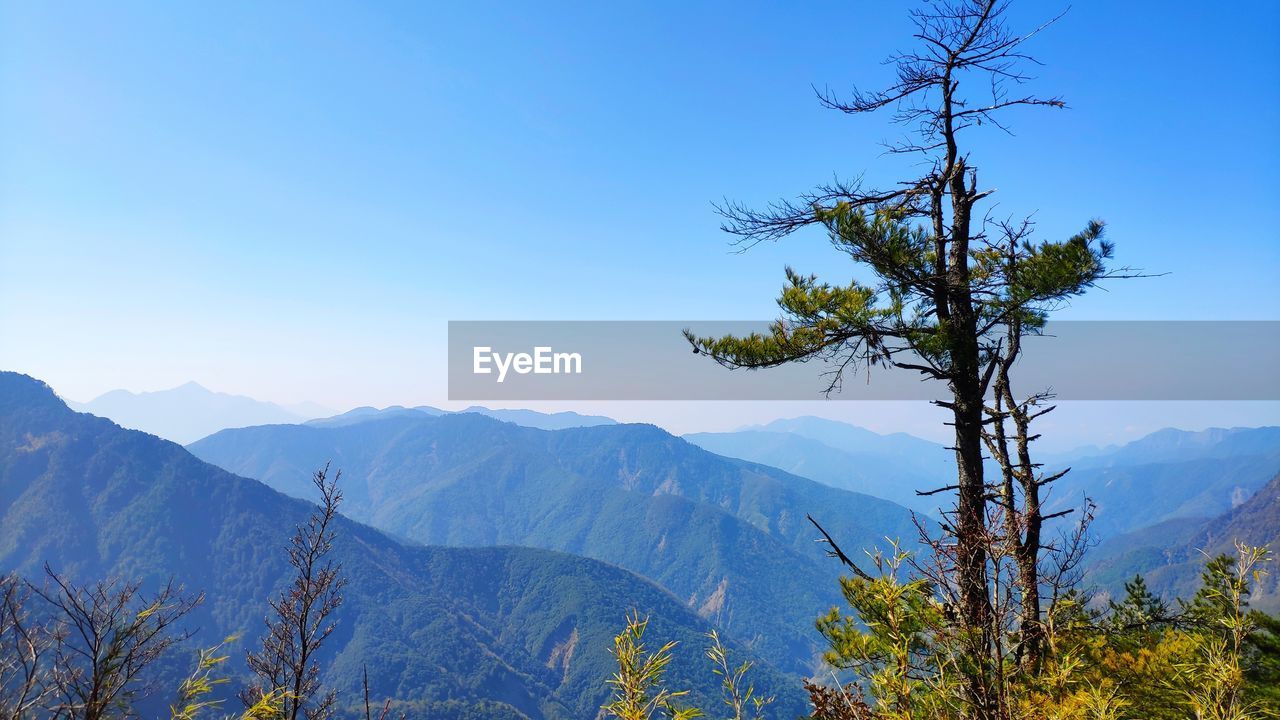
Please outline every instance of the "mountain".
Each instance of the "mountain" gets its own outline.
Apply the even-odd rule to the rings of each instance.
[[[446,412],[429,406],[423,406],[408,408],[401,406],[391,406],[380,409],[369,406],[362,406],[332,417],[318,418],[307,421],[307,425],[322,427],[338,427],[356,424],[373,420],[379,420],[394,417],[429,415],[438,415]]]
[[[134,393],[124,390],[114,390],[86,403],[69,403],[73,409],[110,419],[124,427],[143,431],[181,443],[188,443],[224,428],[279,423],[301,422],[311,416],[299,414],[298,409],[317,409],[309,405],[298,406],[292,411],[278,405],[242,396],[213,392],[192,381],[178,387],[165,391]]]
[[[334,555],[350,579],[336,629],[323,650],[324,679],[348,702],[357,699],[361,667],[369,666],[372,695],[413,702],[416,715],[437,718],[472,716],[527,720],[595,717],[608,692],[610,640],[630,607],[650,616],[652,639],[682,642],[673,665],[673,683],[691,688],[704,704],[719,691],[698,650],[710,625],[661,588],[628,572],[594,560],[530,548],[446,548],[409,545],[345,518],[339,518]],[[111,576],[136,578],[152,586],[172,577],[209,597],[192,619],[201,643],[210,644],[232,632],[245,632],[245,644],[257,644],[268,599],[281,589],[288,576],[284,550],[294,527],[308,516],[312,506],[198,460],[180,446],[67,408],[46,385],[16,373],[0,373],[0,569],[38,578],[44,562],[81,581]],[[803,709],[794,681],[760,663],[756,683],[780,695],[785,717]],[[358,495],[358,475],[351,473],[349,487]]]
[[[223,431],[189,446],[193,454],[237,473],[258,478],[291,496],[310,497],[305,470],[330,458],[348,472],[347,508],[353,517],[414,541],[464,546],[519,544],[564,551],[610,562],[659,582],[703,615],[736,634],[759,654],[787,671],[808,672],[819,650],[813,619],[841,601],[836,580],[841,566],[825,556],[805,515],[814,514],[853,557],[891,537],[910,542],[919,536],[909,511],[890,502],[825,486],[769,467],[715,455],[650,425],[613,425],[545,431],[502,422],[472,413],[404,416],[340,427],[270,426]]]
[[[812,416],[775,420],[765,425],[749,426],[740,430],[788,433],[812,439],[850,454],[870,454],[896,457],[912,463],[920,463],[929,470],[935,470],[937,461],[955,462],[952,453],[941,445],[904,433],[880,434],[848,423]]]
[[[943,495],[923,497],[916,494],[916,490],[927,490],[952,482],[953,467],[945,450],[905,456],[887,447],[882,450],[855,450],[847,452],[805,435],[784,431],[743,430],[726,433],[696,433],[683,436],[688,441],[714,453],[772,466],[834,487],[883,498],[934,516],[940,504],[950,499]],[[861,447],[875,447],[875,442],[858,443]]]
[[[616,420],[603,416],[585,415],[570,411],[551,413],[543,413],[526,409],[491,409],[480,406],[471,406],[460,412],[467,413],[476,413],[519,425],[546,430],[556,430],[579,427],[589,427],[618,424]]]
[[[1206,558],[1224,553],[1235,555],[1234,542],[1240,542],[1280,550],[1280,475],[1276,475],[1250,498],[1237,507],[1209,520],[1174,520],[1113,538],[1088,555],[1091,580],[1112,592],[1119,592],[1123,582],[1141,573],[1152,589],[1165,595],[1187,597],[1195,591]],[[1255,608],[1272,611],[1280,610],[1280,579],[1272,572],[1262,578],[1252,603]]]
[[[478,414],[527,427],[549,430],[617,424],[613,419],[602,416],[584,415],[574,412],[543,413],[525,409],[491,409],[479,406],[472,406],[457,412]],[[329,427],[350,425],[362,422],[397,417],[423,415],[436,416],[453,412],[427,406],[420,406],[409,408],[401,406],[391,406],[386,408],[360,407],[336,416],[311,420],[305,423],[312,426]]]
[[[1166,429],[1105,453],[1059,461],[1072,467],[1071,472],[1051,487],[1045,509],[1050,512],[1080,505],[1084,497],[1090,497],[1098,506],[1092,530],[1104,539],[1169,520],[1202,519],[1222,514],[1246,501],[1280,470],[1280,427],[1214,429],[1197,432]]]
[[[1048,489],[1045,510],[1054,512],[1080,506],[1087,496],[1097,505],[1092,531],[1103,539],[1160,523],[1165,530],[1196,525],[1245,502],[1280,469],[1280,427],[1191,430],[1164,429],[1122,446],[1081,449],[1070,454],[1044,454],[1047,470],[1071,467],[1071,472]],[[940,486],[955,474],[951,454],[939,445],[905,434],[882,435],[844,423],[813,416],[781,420],[728,433],[700,433],[684,436],[691,442],[716,453],[771,465],[830,485],[888,499],[929,514],[950,497],[919,498],[913,491]]]
[[[211,391],[193,381],[169,390],[138,393],[114,389],[86,403],[67,402],[72,409],[110,419],[123,427],[144,431],[185,445],[223,429],[263,425],[308,423],[325,426],[347,425],[396,415],[413,414],[439,415],[449,411],[427,406],[412,407],[392,406],[385,408],[359,407],[338,415],[320,405],[310,402],[284,406],[247,397]],[[476,413],[525,426],[546,429],[558,429],[616,424],[612,418],[568,412],[545,413],[524,409],[495,409],[473,406],[460,412]]]
[[[1162,429],[1122,446],[1087,453],[1081,451],[1078,457],[1072,458],[1072,464],[1078,468],[1114,467],[1171,463],[1210,459],[1227,459],[1248,456],[1274,456],[1280,448],[1280,427],[1260,427],[1256,428],[1211,428],[1201,431],[1188,431],[1171,428]]]

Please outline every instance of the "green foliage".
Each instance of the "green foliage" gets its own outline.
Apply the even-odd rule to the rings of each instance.
[[[746,675],[754,665],[750,660],[735,666],[729,661],[729,652],[716,631],[712,630],[706,635],[712,644],[706,649],[706,655],[713,665],[712,672],[722,679],[723,701],[733,713],[732,720],[762,719],[765,708],[776,702],[776,696],[757,695],[754,684],[746,679]]]
[[[229,657],[221,652],[225,645],[234,641],[235,637],[228,637],[223,643],[209,648],[199,649],[195,670],[179,686],[176,702],[170,706],[170,720],[194,720],[205,711],[221,707],[224,701],[213,696],[214,689],[229,682],[225,677],[216,676],[215,673]]]
[[[627,615],[624,629],[615,636],[613,654],[618,668],[608,682],[614,689],[611,702],[602,707],[603,711],[620,720],[648,720],[659,716],[677,720],[687,720],[708,715],[695,705],[685,704],[690,695],[688,691],[670,691],[667,686],[667,674],[677,642],[669,641],[651,654],[642,642],[650,621],[633,611]],[[731,712],[730,720],[764,720],[766,709],[775,703],[777,696],[758,694],[754,682],[746,677],[755,664],[749,660],[736,664],[730,660],[730,652],[716,631],[712,630],[704,636],[710,642],[704,654],[711,663],[710,673],[721,680],[722,702]]]
[[[219,673],[229,657],[223,649],[238,638],[232,636],[215,646],[199,649],[196,666],[190,675],[179,686],[176,702],[170,706],[170,720],[197,720],[207,713],[221,709],[225,701],[214,692],[218,687],[228,685],[231,680]],[[284,715],[284,694],[280,692],[260,694],[252,705],[243,709],[233,720],[280,720]]]
[[[1102,611],[1090,610],[1084,597],[1074,591],[1057,600],[1045,618],[1048,654],[1039,673],[1016,673],[1013,664],[1004,669],[1008,720],[1186,719],[1245,720],[1280,716],[1276,682],[1280,664],[1279,620],[1248,609],[1251,588],[1264,578],[1269,552],[1240,543],[1234,556],[1216,556],[1205,563],[1201,589],[1176,612],[1150,590],[1141,576],[1127,583],[1126,595]],[[834,720],[943,719],[964,717],[959,683],[965,672],[962,648],[968,639],[952,632],[934,587],[903,572],[911,565],[907,554],[896,550],[888,554],[872,553],[874,574],[841,580],[849,614],[834,610],[818,620],[818,628],[830,644],[827,662],[852,674],[856,681],[846,689],[810,688],[820,718]]]
[[[1258,631],[1258,615],[1248,610],[1250,591],[1265,575],[1264,564],[1270,560],[1270,550],[1237,543],[1235,558],[1222,554],[1209,560],[1202,575],[1202,586],[1191,601],[1184,604],[1184,613],[1198,641],[1193,655],[1177,667],[1187,700],[1198,717],[1214,720],[1243,720],[1259,716],[1269,693],[1256,692],[1249,687],[1249,676],[1258,677],[1259,659],[1249,639]]]
[[[894,546],[889,554],[878,552],[868,553],[875,573],[869,577],[846,577],[841,579],[841,587],[847,604],[855,614],[845,615],[835,608],[817,621],[817,628],[830,645],[824,659],[835,668],[853,671],[860,679],[880,718],[905,718],[934,715],[944,710],[948,687],[957,680],[955,658],[936,641],[936,631],[943,626],[943,611],[930,584],[922,578],[911,579],[904,577],[909,554]]]
[[[1118,647],[1138,648],[1152,644],[1164,630],[1170,626],[1171,610],[1165,602],[1149,590],[1143,576],[1135,576],[1132,581],[1125,583],[1126,595],[1120,603],[1110,602],[1106,625],[1113,643]]]
[[[1264,614],[1253,610],[1251,616],[1254,623],[1254,630],[1246,637],[1247,649],[1246,681],[1249,693],[1261,706],[1270,710],[1273,715],[1280,716],[1280,616]]]
[[[703,715],[699,710],[680,706],[677,701],[687,695],[689,691],[670,691],[663,686],[663,677],[672,658],[671,651],[678,644],[672,640],[650,653],[642,641],[648,622],[633,611],[627,618],[625,629],[615,637],[613,653],[619,668],[608,682],[613,688],[612,700],[602,708],[611,716],[623,720],[649,720],[661,714],[673,720],[687,720]]]
[[[743,336],[701,337],[688,330],[685,335],[696,350],[729,367],[770,367],[810,358],[871,363],[891,362],[896,353],[908,350],[944,371],[949,367],[958,332],[934,312],[938,278],[943,269],[936,255],[937,241],[926,223],[911,221],[897,208],[867,208],[842,201],[831,207],[814,207],[815,218],[826,227],[834,246],[860,265],[870,267],[879,281],[875,286],[853,281],[846,285],[831,285],[787,267],[787,282],[777,300],[782,315],[766,332]],[[968,286],[982,333],[1015,321],[1027,332],[1043,327],[1049,311],[1068,298],[1081,294],[1107,275],[1113,246],[1103,239],[1104,223],[1092,219],[1081,232],[1063,241],[1029,242],[1016,235],[1002,243],[977,244],[969,250]]]
[[[1082,293],[1106,274],[1106,261],[1112,257],[1114,246],[1103,239],[1104,223],[1091,219],[1082,231],[1064,241],[1034,244],[1025,240],[1010,252],[1008,248],[983,248],[973,253],[973,274],[978,285],[993,283],[1002,290],[991,301],[979,306],[980,317],[995,319],[1003,318],[1015,320],[1028,330],[1041,329],[1047,319],[1049,310],[1063,300]]]

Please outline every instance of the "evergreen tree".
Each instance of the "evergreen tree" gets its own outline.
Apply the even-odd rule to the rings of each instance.
[[[1018,106],[1064,107],[1061,98],[1009,94],[1024,81],[1025,43],[1039,31],[1016,35],[1004,23],[1006,3],[995,0],[955,0],[930,3],[911,14],[923,47],[891,57],[898,80],[881,91],[856,91],[847,99],[820,93],[821,104],[851,115],[895,108],[895,121],[909,126],[910,138],[890,148],[891,153],[911,156],[926,172],[889,187],[866,187],[860,182],[833,181],[795,200],[782,200],[760,211],[733,203],[721,207],[725,228],[742,247],[780,239],[810,225],[824,227],[834,247],[875,278],[870,282],[828,283],[789,268],[778,304],[783,314],[768,331],[744,336],[704,337],[685,331],[694,350],[729,368],[763,368],[818,359],[833,364],[827,392],[838,390],[846,369],[882,365],[912,371],[945,385],[948,395],[936,403],[950,411],[957,465],[956,482],[938,490],[956,491],[956,503],[942,526],[949,537],[936,541],[939,592],[955,594],[955,624],[967,638],[962,666],[969,718],[1003,717],[1004,646],[992,554],[1010,554],[1018,565],[1023,615],[1019,630],[1037,658],[1041,623],[1039,560],[1042,550],[1038,488],[1058,477],[1040,475],[1026,448],[1033,438],[1027,426],[1043,393],[1017,401],[1006,388],[1022,335],[1042,329],[1050,311],[1104,279],[1129,274],[1107,269],[1113,246],[1103,240],[1103,223],[1089,220],[1081,232],[1062,241],[1033,243],[1031,222],[993,224],[983,221],[980,207],[995,191],[978,183],[978,165],[965,148],[969,132],[981,125],[1003,129],[1003,112]],[[1010,455],[1005,436],[993,440],[1006,450],[1001,463],[1010,486],[1007,496],[984,475],[983,449],[992,420],[1014,419],[1017,450]],[[986,404],[994,378],[1003,383],[1001,407]],[[989,512],[992,497],[1002,500],[1008,515],[995,519]],[[1025,537],[997,539],[1007,519]],[[1023,509],[1013,508],[1015,487],[1022,488]],[[1018,642],[1019,663],[1028,655]]]
[[[1252,697],[1274,716],[1280,717],[1280,616],[1269,615],[1253,610],[1252,617],[1254,628],[1246,640],[1248,647],[1246,676]]]
[[[1139,575],[1124,584],[1126,595],[1120,602],[1110,601],[1107,628],[1115,643],[1132,647],[1139,647],[1150,644],[1164,628],[1168,627],[1171,616],[1171,611],[1167,603],[1149,590],[1143,577]]]

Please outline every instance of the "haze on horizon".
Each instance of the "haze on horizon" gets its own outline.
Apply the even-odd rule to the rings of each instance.
[[[917,401],[647,402],[585,402],[477,403],[441,400],[331,406],[313,402],[289,403],[273,401],[270,397],[252,397],[239,393],[224,393],[191,380],[178,387],[139,391],[120,389],[135,395],[147,393],[174,394],[181,390],[230,396],[273,404],[303,420],[337,415],[359,407],[428,406],[450,411],[460,411],[476,405],[498,409],[528,409],[548,413],[571,411],[586,415],[601,415],[623,422],[655,424],[674,434],[732,431],[781,419],[814,416],[849,423],[881,434],[906,433],[946,445],[949,439],[944,416],[936,407]],[[1048,452],[1065,452],[1089,446],[1121,445],[1165,428],[1196,431],[1217,427],[1259,427],[1280,424],[1280,402],[1210,402],[1164,401],[1160,402],[1064,402],[1040,421],[1045,429],[1042,447]],[[79,408],[101,397],[86,398],[65,397]]]

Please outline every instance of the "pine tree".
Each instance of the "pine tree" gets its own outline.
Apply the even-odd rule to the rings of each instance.
[[[1038,489],[1060,475],[1042,476],[1026,449],[1034,437],[1027,427],[1046,395],[1039,391],[1019,400],[1012,395],[1009,375],[1023,335],[1041,330],[1051,310],[1106,278],[1132,274],[1107,268],[1113,247],[1103,239],[1104,224],[1091,219],[1078,234],[1059,241],[1033,243],[1031,221],[990,224],[981,219],[981,203],[995,191],[978,183],[978,166],[964,147],[970,131],[980,126],[1003,128],[1003,112],[1016,106],[1064,107],[1061,98],[1009,94],[1024,81],[1025,43],[1037,33],[1013,34],[1004,21],[1006,3],[996,0],[936,1],[912,13],[923,47],[891,57],[898,80],[884,91],[856,91],[847,99],[820,93],[822,105],[851,115],[895,108],[895,120],[910,127],[910,138],[890,148],[890,153],[910,156],[928,171],[889,187],[865,187],[859,182],[834,181],[798,198],[757,210],[736,204],[722,205],[723,227],[743,249],[813,226],[824,228],[834,247],[875,279],[869,282],[828,283],[789,268],[778,303],[783,315],[767,331],[746,336],[704,337],[685,331],[694,350],[729,368],[763,368],[818,359],[832,364],[827,392],[838,390],[847,369],[880,366],[912,371],[945,385],[947,396],[936,403],[950,411],[957,465],[956,482],[938,490],[955,491],[956,503],[943,524],[948,537],[934,542],[945,575],[937,585],[940,592],[955,591],[956,624],[969,635],[964,669],[969,718],[1002,718],[1003,639],[993,600],[992,553],[1010,554],[1018,565],[1022,612],[1018,661],[1037,657],[1041,624],[1039,560],[1043,549]],[[984,474],[984,442],[1005,447],[1001,465],[1009,488],[1005,496]],[[1013,437],[992,438],[987,425],[1014,421]],[[1008,518],[1022,538],[999,538]],[[993,496],[1008,514],[996,520],[989,512]],[[985,400],[996,384],[1002,403],[993,409]],[[1020,492],[1024,505],[1014,508],[1015,492]]]
[[[1133,580],[1125,583],[1125,596],[1120,602],[1110,601],[1106,630],[1110,633],[1112,640],[1118,647],[1136,648],[1152,644],[1161,631],[1169,626],[1172,616],[1170,607],[1161,598],[1150,591],[1142,575],[1136,575]]]

